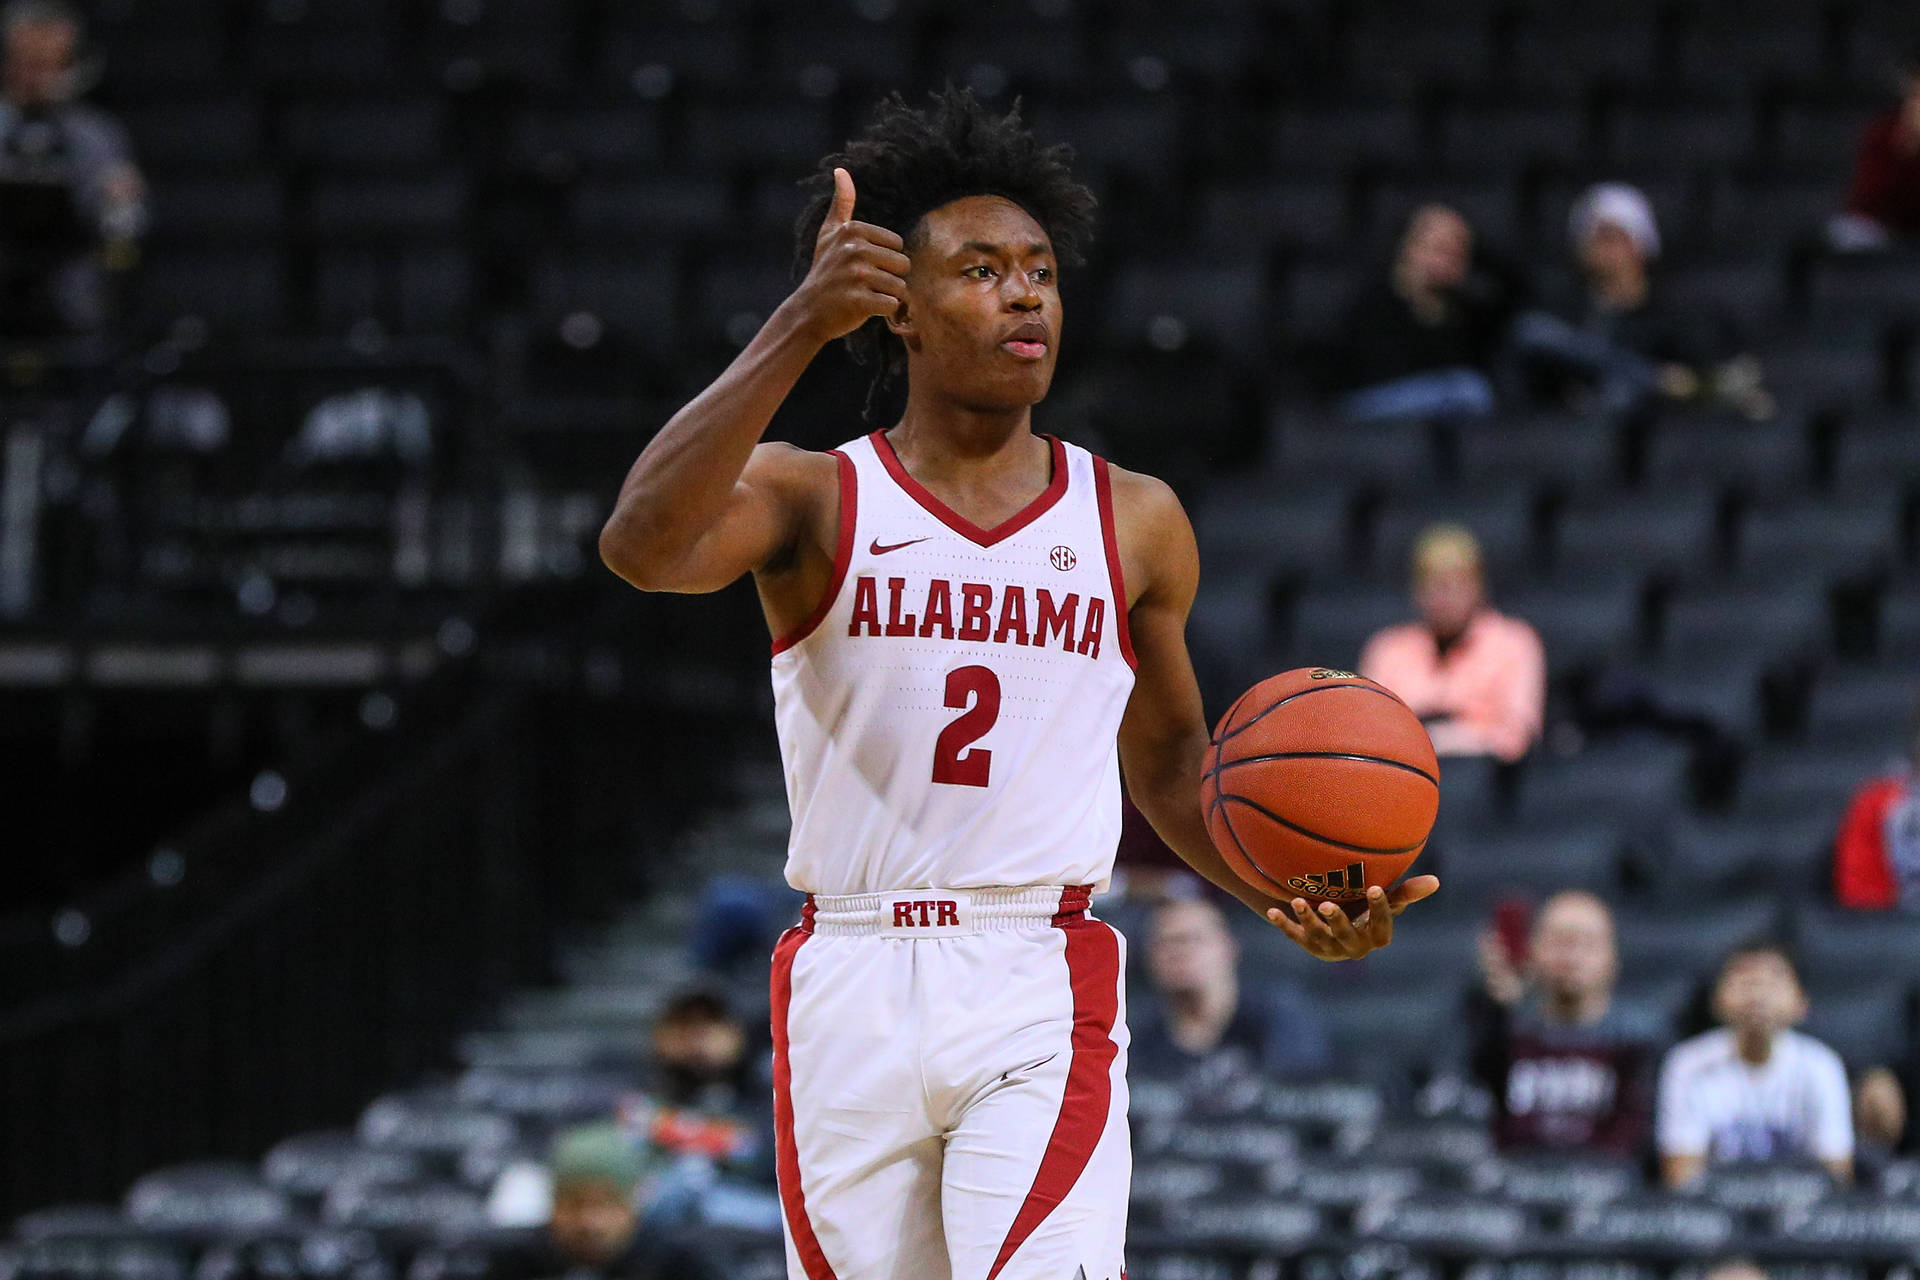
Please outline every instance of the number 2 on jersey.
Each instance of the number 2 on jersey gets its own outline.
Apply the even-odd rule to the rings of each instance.
[[[945,707],[965,710],[939,733],[935,747],[931,781],[938,783],[982,787],[988,786],[992,750],[970,746],[990,730],[997,719],[1001,697],[1000,682],[993,671],[983,666],[971,665],[953,669],[945,680]]]

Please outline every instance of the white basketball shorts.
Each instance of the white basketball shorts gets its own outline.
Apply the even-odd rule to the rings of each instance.
[[[778,1171],[791,1280],[1121,1280],[1130,1162],[1125,1078],[1124,939],[1086,911],[1091,893],[1083,887],[911,891],[808,900],[801,923],[784,934],[775,951],[771,980]]]

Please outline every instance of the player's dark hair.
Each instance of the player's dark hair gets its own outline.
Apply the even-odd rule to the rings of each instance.
[[[950,87],[933,94],[928,109],[914,109],[897,92],[880,101],[865,132],[841,151],[824,158],[818,170],[801,183],[813,193],[796,224],[795,275],[809,268],[818,234],[834,193],[833,168],[847,168],[856,186],[855,219],[896,231],[914,248],[926,213],[969,195],[997,195],[1019,205],[1041,225],[1062,265],[1080,265],[1092,233],[1095,196],[1071,173],[1072,151],[1066,144],[1041,144],[1024,124],[1018,99],[1003,116],[982,105],[969,89]],[[845,339],[855,361],[874,369],[865,411],[871,417],[878,392],[905,366],[904,348],[890,333],[883,318],[875,316]]]

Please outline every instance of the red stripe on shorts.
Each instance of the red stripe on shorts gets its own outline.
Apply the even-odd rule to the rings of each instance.
[[[791,1091],[791,1067],[789,1057],[788,1014],[792,991],[792,971],[796,953],[811,935],[812,901],[809,896],[804,926],[789,929],[780,940],[773,955],[770,987],[776,1139],[776,1172],[783,1212],[799,1258],[809,1280],[836,1280],[807,1216],[799,1166]]]
[[[1087,1165],[1108,1123],[1111,1100],[1111,1069],[1119,1050],[1111,1035],[1118,1017],[1119,947],[1110,927],[1083,914],[1087,896],[1084,887],[1065,890],[1054,924],[1066,935],[1065,953],[1073,999],[1072,1055],[1059,1113],[1035,1179],[1010,1228],[986,1280],[994,1280],[1024,1242],[1066,1197]]]

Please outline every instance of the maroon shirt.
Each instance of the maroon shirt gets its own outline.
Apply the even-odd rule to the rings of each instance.
[[[1479,1031],[1474,1057],[1475,1072],[1494,1096],[1496,1142],[1504,1152],[1587,1152],[1625,1157],[1637,1156],[1650,1137],[1655,1081],[1662,1035],[1656,1022],[1615,1004],[1595,1023],[1583,1027],[1550,1022],[1532,997],[1509,1011],[1486,1000],[1479,1010]]]
[[[1920,236],[1920,149],[1903,135],[1902,112],[1898,107],[1875,118],[1866,129],[1859,148],[1854,175],[1847,202],[1848,211],[1872,219],[1893,234],[1904,236]]]

